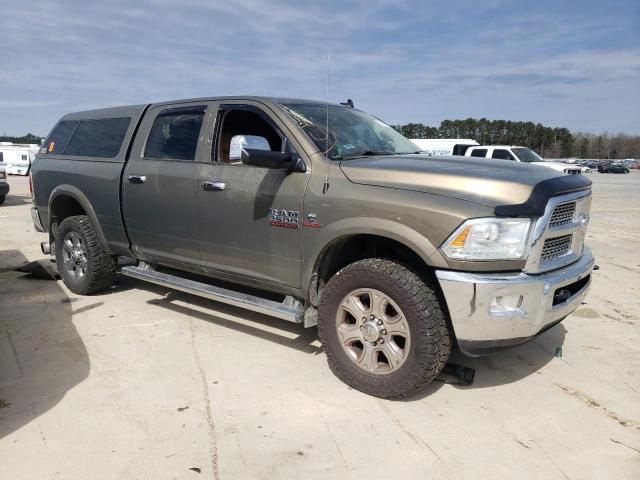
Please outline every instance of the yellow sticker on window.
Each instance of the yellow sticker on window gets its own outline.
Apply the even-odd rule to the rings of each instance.
[[[48,148],[48,152],[51,153],[54,151],[55,147],[55,142],[51,142]]]

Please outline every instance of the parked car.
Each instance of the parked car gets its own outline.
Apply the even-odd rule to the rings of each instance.
[[[552,169],[567,174],[582,174],[582,167],[560,162],[549,162],[545,161],[535,152],[529,148],[520,146],[490,145],[481,145],[483,146],[472,147],[468,148],[464,155],[468,157],[481,157],[529,163],[534,165]]]
[[[415,145],[380,120],[349,106],[310,101],[253,97],[233,97],[184,100],[67,114],[54,126],[32,168],[34,199],[32,214],[36,230],[49,232],[49,240],[41,245],[44,253],[53,253],[65,285],[76,294],[88,295],[110,288],[118,268],[117,256],[129,257],[135,264],[122,267],[121,274],[309,326],[316,326],[332,371],[347,384],[366,393],[385,398],[403,398],[431,382],[445,366],[454,342],[468,355],[481,355],[529,340],[564,319],[581,304],[589,288],[594,259],[584,242],[591,201],[591,182],[582,175],[565,176],[551,169],[521,163],[464,157],[437,157],[416,153]]]
[[[578,162],[574,164],[574,165],[581,168],[581,173],[586,174],[592,173],[591,172],[591,167],[586,163],[588,162]]]
[[[4,203],[8,194],[10,190],[10,187],[6,179],[6,170],[4,166],[0,166],[0,206]]]
[[[585,161],[587,162],[583,162],[583,165],[588,167],[589,169],[593,170],[597,169],[598,165],[598,162],[596,161]]]
[[[614,162],[610,161],[608,162],[601,162],[598,166],[598,173],[629,173],[629,168],[622,162]]]

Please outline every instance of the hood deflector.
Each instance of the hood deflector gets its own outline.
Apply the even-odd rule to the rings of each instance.
[[[541,181],[534,186],[529,197],[526,202],[520,204],[510,205],[502,205],[494,207],[496,216],[505,216],[514,217],[523,216],[530,217],[543,215],[549,199],[554,196],[573,192],[590,188],[592,181],[582,175],[564,175]]]

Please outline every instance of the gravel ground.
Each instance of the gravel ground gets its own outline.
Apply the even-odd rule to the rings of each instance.
[[[640,479],[640,170],[626,175],[591,174],[594,184],[592,220],[587,238],[600,266],[585,304],[565,321],[527,344],[484,359],[456,359],[477,370],[473,386],[461,387],[435,382],[407,401],[383,401],[349,389],[330,373],[314,331],[122,277],[109,293],[83,298],[70,293],[61,282],[32,279],[11,270],[24,262],[43,258],[38,245],[46,237],[34,231],[29,214],[30,200],[26,178],[10,177],[12,191],[0,213],[0,478],[11,479],[327,479],[395,478],[528,479]]]

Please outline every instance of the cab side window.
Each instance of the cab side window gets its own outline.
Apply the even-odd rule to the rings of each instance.
[[[494,149],[493,153],[491,158],[496,159],[511,160],[515,160],[515,159],[511,153],[507,150],[503,149]]]
[[[221,124],[218,135],[217,147],[213,152],[214,159],[224,163],[241,164],[241,152],[243,148],[266,150],[281,152],[283,147],[284,138],[272,124],[262,115],[250,109],[228,109],[220,112]]]
[[[487,149],[473,149],[470,156],[475,157],[486,157]]]
[[[167,159],[191,161],[195,160],[196,151],[206,108],[206,106],[190,106],[163,110],[155,119],[149,134],[143,156],[150,159]]]

